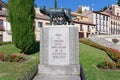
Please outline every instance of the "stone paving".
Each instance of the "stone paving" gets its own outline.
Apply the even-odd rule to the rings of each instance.
[[[88,38],[95,42],[107,47],[119,50],[120,52],[120,45],[118,45],[114,43],[109,40],[107,40],[108,38],[112,40],[113,39],[117,39],[115,38],[120,39],[120,35],[100,35],[98,36],[94,35],[96,36],[91,36]],[[119,39],[119,41],[120,41],[120,40]]]

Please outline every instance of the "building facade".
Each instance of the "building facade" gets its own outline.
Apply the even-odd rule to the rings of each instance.
[[[86,37],[87,37],[91,34],[95,34],[95,25],[88,21],[88,17],[80,15],[80,14],[73,12],[71,12],[73,21],[75,26],[79,27],[78,28],[79,34],[79,38]],[[36,40],[40,40],[40,28],[42,27],[46,27],[44,26],[49,25],[49,19],[50,21],[49,17],[40,13],[38,8],[35,9],[36,13],[35,24],[35,28]]]
[[[95,33],[95,24],[91,23],[88,19],[88,17],[82,15],[77,13],[72,12],[73,19],[74,25],[78,27],[79,34],[79,38],[88,37],[90,35],[94,35]]]
[[[6,5],[4,2],[0,0],[0,42],[5,42],[12,41],[11,33],[10,29],[11,30],[10,28],[10,24],[7,20],[7,14],[8,16],[7,12]]]
[[[116,5],[112,5],[110,6],[105,10],[102,12],[108,13],[110,16],[110,24],[109,28],[110,32],[109,30],[110,34],[120,34],[120,6]]]
[[[120,16],[115,15],[111,14],[110,15],[110,24],[109,31],[110,29],[110,34],[120,34]]]
[[[90,9],[90,7],[88,6],[79,6],[77,10],[77,11],[80,10],[83,12],[85,11],[89,11]]]
[[[109,29],[110,23],[109,25],[110,21],[110,15],[106,13],[93,11],[85,11],[81,14],[88,17],[89,21],[96,25],[96,29],[95,30],[96,32],[94,33],[99,34],[109,34]]]
[[[112,5],[110,6],[105,10],[103,11],[105,12],[113,15],[120,16],[120,6],[116,5]]]

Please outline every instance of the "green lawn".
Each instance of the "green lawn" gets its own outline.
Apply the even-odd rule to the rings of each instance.
[[[106,59],[111,60],[103,51],[99,50],[84,44],[80,43],[80,63],[83,65],[86,75],[88,79],[89,80],[120,80],[120,69],[119,71],[117,70],[101,70],[96,67],[96,65],[102,62],[104,58],[108,58]],[[27,61],[22,63],[16,63],[14,62],[15,63],[5,62],[0,62],[0,80],[16,80],[21,77],[35,65],[38,63],[39,57],[39,52],[36,53],[31,55],[25,55],[25,56],[27,59]],[[16,48],[13,44],[9,44],[9,45],[0,46],[0,53],[3,52],[7,54],[15,54],[13,53],[19,54],[20,50]]]
[[[107,58],[109,60],[111,59],[106,55],[107,54],[102,51],[89,46],[84,44],[80,43],[80,62],[83,66],[85,71],[86,77],[87,75],[88,80],[120,80],[120,69],[119,71],[117,70],[101,70],[96,67],[96,65],[102,62],[103,60],[104,62],[104,58]]]
[[[25,75],[25,73],[35,66],[38,62],[39,55],[38,57],[39,53],[40,52],[30,55],[25,55],[25,56],[27,60],[27,61],[21,63],[11,62],[13,63],[9,62],[0,62],[0,80],[18,80],[16,79],[23,77],[21,76]],[[0,46],[0,53],[3,52],[6,54],[19,54],[20,50],[16,48],[13,44],[9,44],[9,45]]]

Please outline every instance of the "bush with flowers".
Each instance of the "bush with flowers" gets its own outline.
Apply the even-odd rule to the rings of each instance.
[[[108,58],[104,58],[104,61],[96,66],[100,67],[98,68],[107,69],[116,69],[117,67],[116,63],[113,61],[111,62],[106,59]]]
[[[22,62],[26,60],[23,55],[18,55],[14,54],[6,55],[4,53],[0,53],[0,61],[7,62]]]
[[[106,52],[108,56],[112,59],[113,62],[105,61],[99,64],[98,67],[105,68],[112,68],[112,69],[116,68],[120,68],[120,52],[119,51],[112,48],[109,48],[96,43],[86,38],[82,38],[84,39],[80,39],[80,42],[91,46],[97,48]]]

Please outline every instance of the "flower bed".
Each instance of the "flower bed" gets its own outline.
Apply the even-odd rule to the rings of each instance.
[[[0,61],[7,62],[22,62],[26,60],[23,56],[24,55],[15,55],[17,54],[5,55],[4,53],[0,53]]]
[[[103,46],[92,41],[88,39],[84,38],[85,39],[80,39],[80,42],[91,46],[99,49],[105,51],[112,60],[112,62],[109,62],[106,60],[103,62],[97,65],[99,68],[103,68],[107,69],[110,68],[108,69],[120,68],[120,52],[117,50]]]

